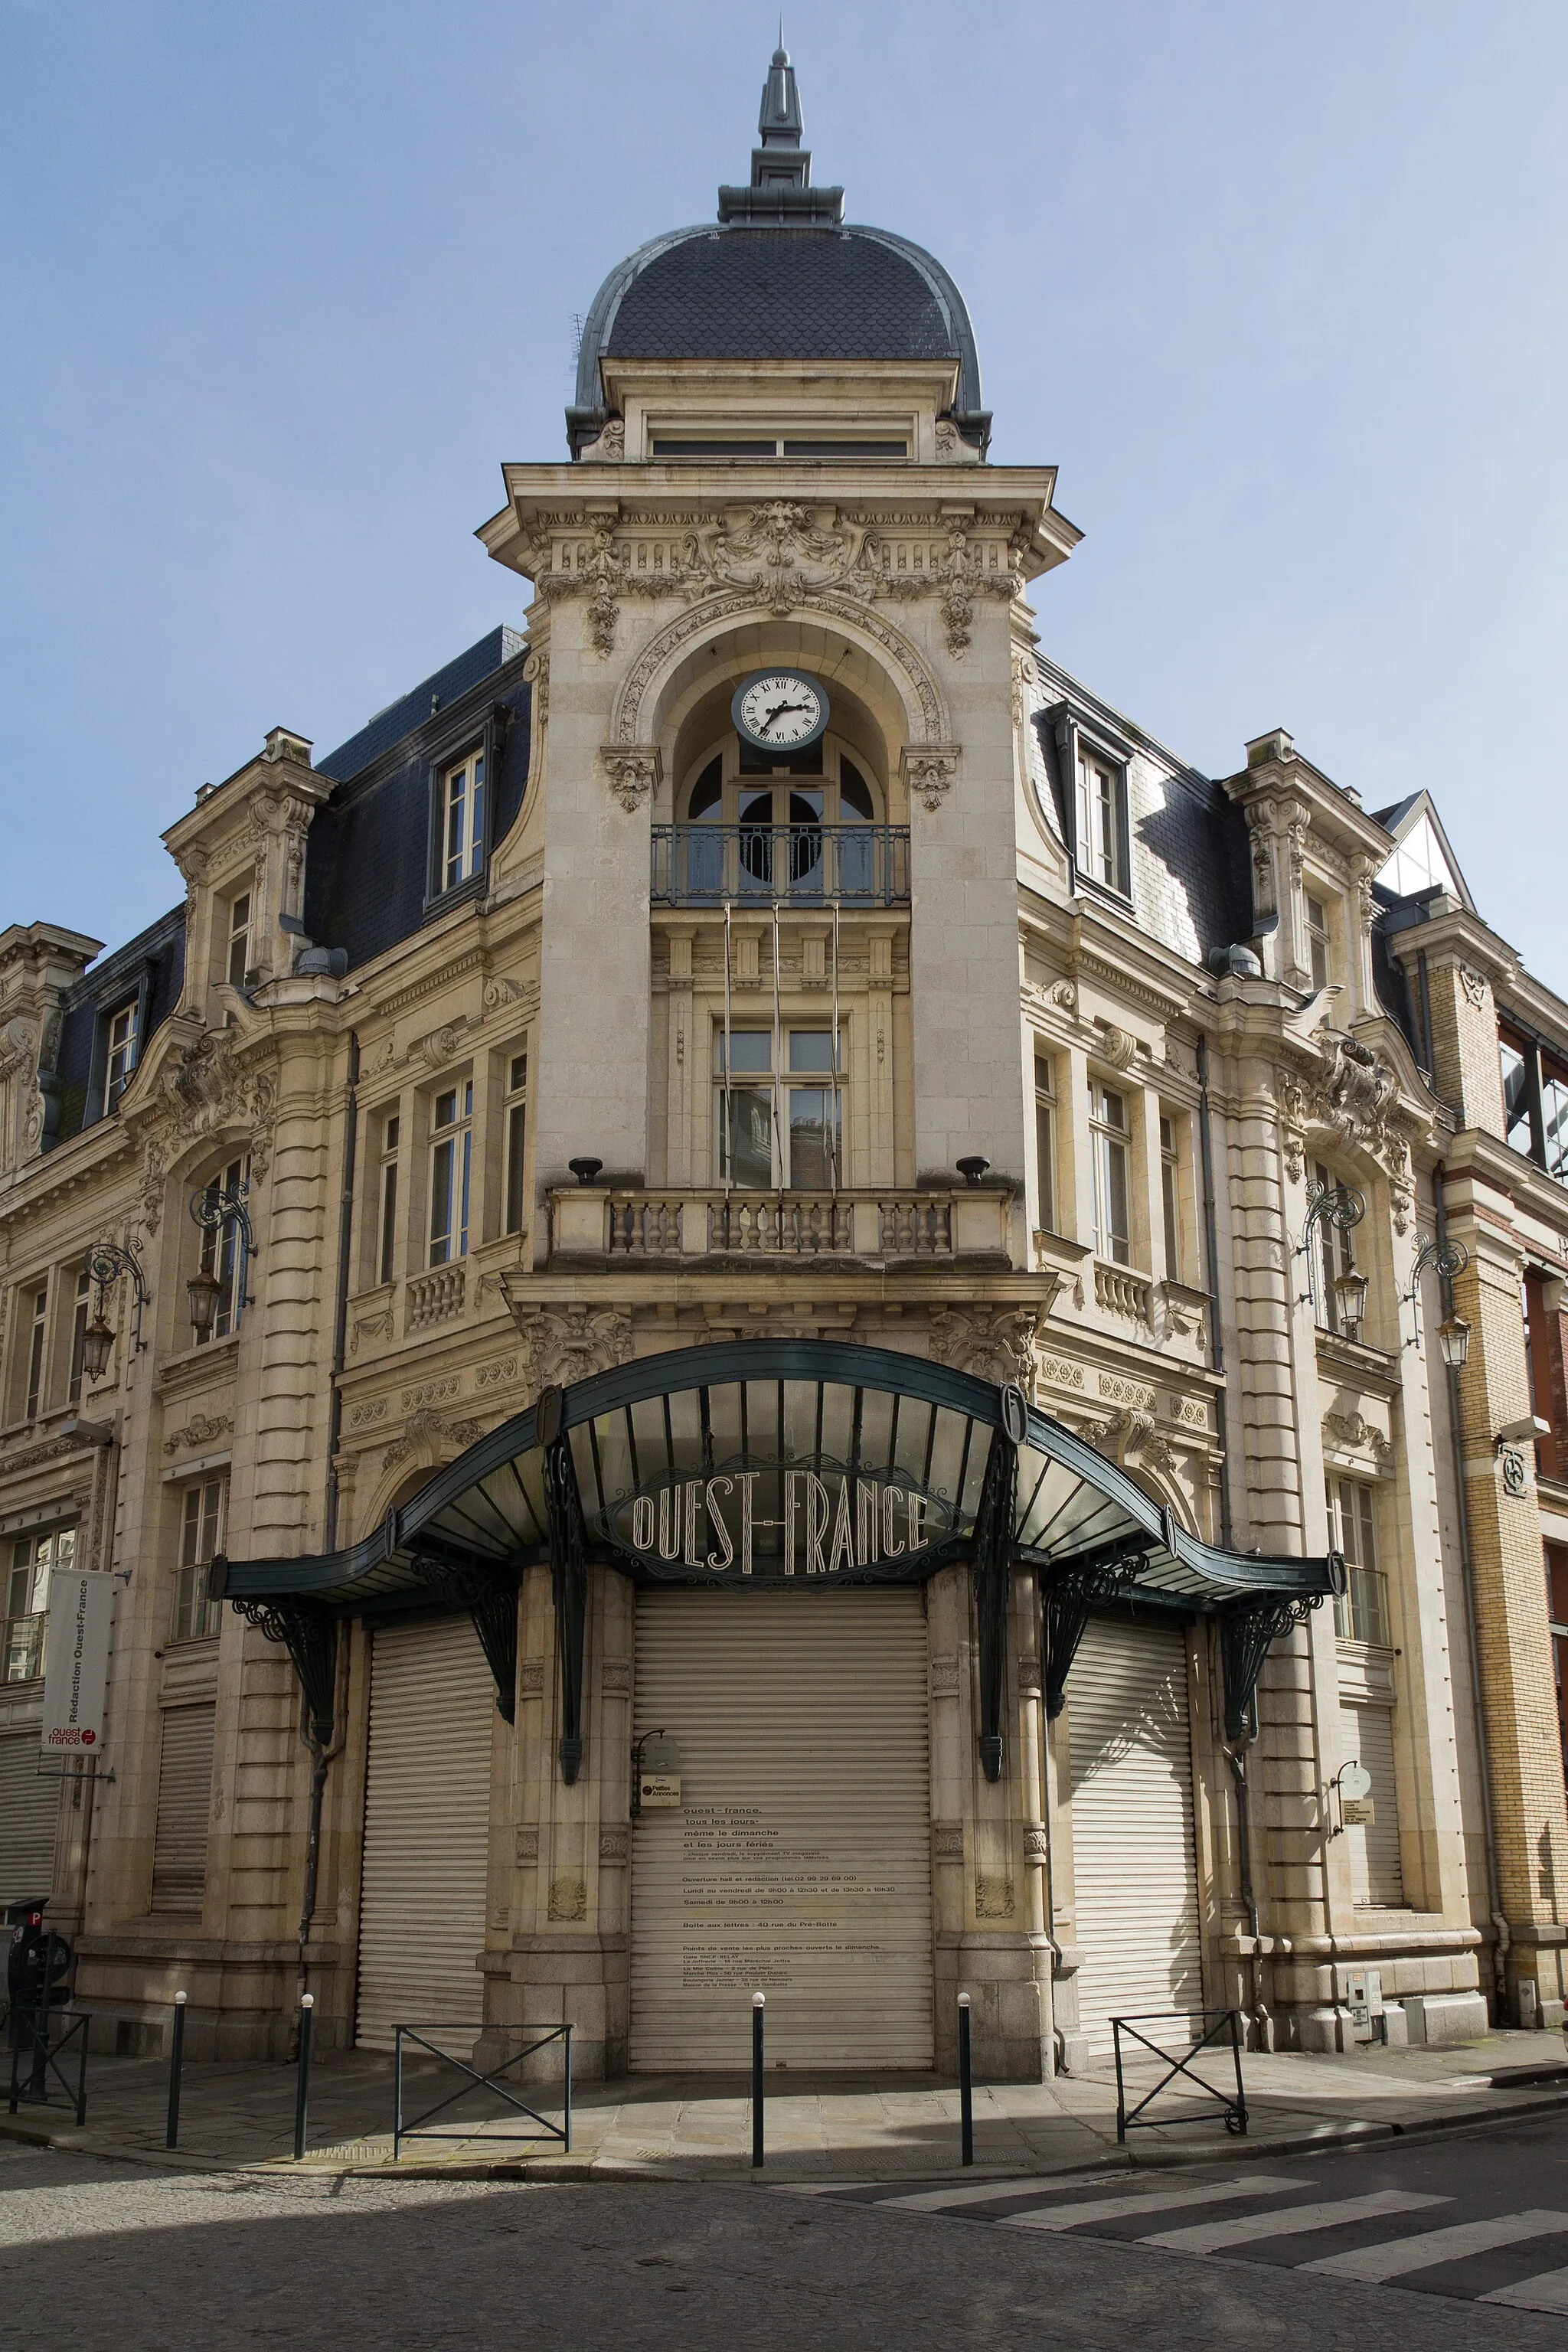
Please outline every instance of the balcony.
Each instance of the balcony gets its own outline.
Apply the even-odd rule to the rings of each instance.
[[[910,904],[909,828],[849,823],[815,825],[731,825],[691,824],[653,826],[651,844],[651,899],[656,906],[761,906],[883,908]]]
[[[550,1195],[553,1255],[666,1265],[716,1256],[761,1262],[849,1261],[946,1263],[971,1256],[1006,1259],[1010,1195],[1005,1191],[842,1191],[837,1193],[626,1190],[577,1186]]]

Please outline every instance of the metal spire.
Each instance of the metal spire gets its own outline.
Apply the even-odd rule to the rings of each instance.
[[[834,225],[843,220],[842,189],[812,190],[810,152],[802,146],[804,122],[795,68],[784,42],[781,15],[778,45],[773,53],[763,89],[758,120],[759,144],[752,150],[750,184],[747,188],[723,187],[719,191],[721,221],[801,225]]]

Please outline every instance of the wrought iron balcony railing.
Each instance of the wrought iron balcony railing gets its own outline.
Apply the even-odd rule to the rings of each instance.
[[[652,827],[651,898],[656,905],[784,904],[885,907],[910,903],[909,828],[850,823],[833,824],[731,825],[687,824]]]

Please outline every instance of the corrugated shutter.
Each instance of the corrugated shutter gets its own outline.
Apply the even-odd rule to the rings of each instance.
[[[1080,2026],[1096,2057],[1111,2053],[1110,2017],[1156,2011],[1196,2011],[1203,2002],[1194,1822],[1186,1643],[1181,1630],[1096,1620],[1086,1630],[1067,1682],[1072,1790],[1072,1834],[1077,1896],[1076,1941],[1082,1956],[1078,1978]]]
[[[790,1593],[650,1591],[638,1595],[636,1728],[667,1730],[680,1750],[681,1810],[647,1812],[633,1827],[632,2065],[641,2072],[742,2065],[749,2062],[752,1991],[766,1993],[769,2064],[926,2068],[933,2060],[927,1644],[918,1591]]]
[[[163,1717],[151,1910],[156,1913],[201,1914],[204,1898],[211,1801],[216,1717],[214,1703],[168,1707]]]
[[[1374,1820],[1373,1825],[1350,1824],[1345,1831],[1355,1904],[1401,1907],[1405,1902],[1401,1866],[1392,1709],[1384,1706],[1346,1705],[1341,1710],[1342,1759],[1360,1761],[1371,1775]]]
[[[41,1755],[39,1731],[35,1728],[0,1735],[0,1903],[21,1902],[49,1894],[52,1888],[60,1780],[37,1771]]]
[[[482,2016],[482,1986],[475,1964],[484,1946],[492,1732],[496,1716],[496,1685],[467,1615],[377,1630],[373,1638],[370,1730],[362,1881],[356,2042],[364,2048],[391,2049],[395,2023],[476,2023]]]

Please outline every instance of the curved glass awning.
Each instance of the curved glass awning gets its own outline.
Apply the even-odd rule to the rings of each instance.
[[[1011,1555],[1054,1582],[1070,1574],[1164,1606],[1203,1611],[1239,1602],[1294,1602],[1339,1590],[1339,1560],[1226,1553],[1190,1535],[1121,1468],[1019,1394],[914,1356],[839,1341],[763,1339],[710,1345],[646,1357],[547,1395],[473,1444],[356,1545],[321,1556],[214,1562],[214,1593],[245,1604],[305,1600],[333,1614],[375,1613],[427,1598],[432,1584],[501,1577],[559,1556],[568,1517],[574,1553],[647,1581],[792,1586],[920,1580],[952,1559],[973,1557],[994,1449],[1016,1445],[1012,1510]]]

